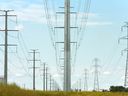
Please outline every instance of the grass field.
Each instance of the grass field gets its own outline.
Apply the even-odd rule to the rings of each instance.
[[[120,93],[116,92],[115,93],[107,92],[71,92],[67,93],[63,92],[47,92],[37,91],[25,90],[20,88],[15,85],[8,85],[6,86],[2,84],[0,84],[0,96],[128,96],[128,93],[122,93],[124,92]]]

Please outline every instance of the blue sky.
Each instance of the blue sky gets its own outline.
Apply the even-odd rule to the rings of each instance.
[[[80,48],[78,49],[76,63],[73,65],[72,80],[73,83],[77,82],[81,78],[82,80],[85,67],[89,70],[89,76],[88,81],[89,85],[89,89],[93,89],[93,76],[94,78],[93,69],[93,64],[92,60],[96,57],[100,59],[99,64],[101,67],[99,68],[100,74],[99,73],[100,89],[106,88],[108,89],[110,85],[123,85],[124,81],[124,74],[126,54],[121,56],[121,50],[125,49],[126,45],[125,40],[122,40],[120,44],[118,44],[118,38],[127,34],[125,29],[124,32],[119,31],[121,27],[128,18],[127,10],[128,6],[127,7],[128,1],[126,0],[92,0],[90,10],[87,27],[86,28]],[[32,88],[32,74],[32,70],[28,68],[31,67],[32,63],[25,60],[32,58],[31,54],[27,54],[32,50],[29,49],[39,49],[40,54],[37,54],[37,58],[40,58],[42,61],[47,63],[49,67],[49,71],[58,82],[61,86],[62,84],[60,77],[57,71],[58,68],[56,63],[55,52],[51,42],[48,27],[46,22],[46,18],[43,5],[43,0],[0,0],[0,9],[11,9],[16,10],[9,14],[17,14],[18,18],[18,24],[15,23],[15,18],[9,18],[9,28],[19,28],[20,32],[16,33],[16,32],[9,33],[9,43],[15,43],[18,45],[17,49],[18,53],[9,53],[9,82],[15,82],[22,87],[25,84],[27,88]],[[40,76],[41,72],[37,69],[37,74],[36,85],[37,89],[41,89],[42,79]],[[3,75],[3,55],[3,51],[0,51],[0,67],[2,70],[0,70],[0,75]],[[56,11],[58,11],[58,6],[62,6],[63,0],[56,0],[54,1],[50,0],[50,2],[54,2]],[[0,43],[3,43],[4,39],[4,35],[2,31],[0,34]],[[73,6],[74,4],[77,10],[77,6],[78,0],[71,0]],[[4,24],[3,18],[0,17],[0,27],[3,28]],[[52,12],[55,11],[51,9],[51,5],[48,5],[51,13],[53,16]],[[63,17],[59,17],[59,21],[61,22],[63,21]],[[10,51],[15,51],[15,48],[10,48],[9,52]],[[37,62],[37,66],[40,66],[40,63]],[[20,59],[18,59],[17,54],[19,55]],[[4,50],[2,46],[0,49]],[[3,14],[2,11],[0,14]],[[81,9],[81,13],[83,12]],[[81,0],[83,2],[85,1]]]

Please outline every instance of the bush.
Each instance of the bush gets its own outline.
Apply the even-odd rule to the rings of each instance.
[[[128,88],[126,88],[122,86],[111,86],[110,89],[111,92],[128,92]]]

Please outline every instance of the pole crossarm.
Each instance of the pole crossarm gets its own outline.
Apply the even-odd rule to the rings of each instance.
[[[66,27],[55,27],[53,28],[58,29],[64,28]],[[72,29],[77,28],[79,27],[70,27]]]
[[[55,42],[58,43],[65,43],[63,42]],[[76,42],[69,42],[72,43],[78,43]]]
[[[6,30],[9,31],[20,31],[18,30]],[[1,31],[6,31],[4,30],[0,30]]]
[[[12,17],[16,17],[18,15],[8,15],[8,16]],[[1,15],[0,14],[1,18],[3,16],[3,17],[7,15]]]
[[[125,49],[121,51],[121,55],[123,56],[123,53],[128,51],[128,48]]]
[[[65,14],[65,12],[56,12],[56,14]],[[70,14],[77,14],[77,12],[70,12]]]
[[[63,8],[64,9],[66,7],[60,7],[58,8]],[[73,8],[75,7],[71,7],[69,8]]]
[[[9,44],[6,46],[17,46],[17,44]],[[0,44],[0,46],[5,46],[5,44]]]

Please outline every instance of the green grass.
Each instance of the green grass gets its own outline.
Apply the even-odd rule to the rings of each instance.
[[[128,93],[122,92],[123,93],[119,92],[121,93],[117,92],[113,93],[115,92],[111,93],[113,92],[67,92],[69,93],[61,92],[48,92],[38,91],[26,90],[22,89],[14,84],[10,85],[6,85],[0,84],[0,96],[128,96]]]

